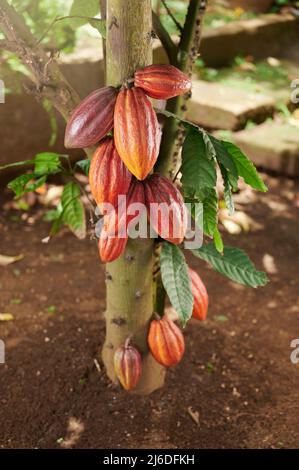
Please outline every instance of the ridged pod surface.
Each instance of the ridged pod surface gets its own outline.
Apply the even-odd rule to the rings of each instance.
[[[130,222],[134,219],[134,223],[138,221],[142,214],[145,209],[145,204],[144,187],[142,183],[136,180],[132,181],[128,192],[125,198],[121,198],[120,202],[116,210],[107,217],[108,222],[107,225],[107,232],[110,234],[123,233],[123,232],[127,233],[127,229]]]
[[[143,89],[147,95],[153,98],[166,100],[176,96],[183,95],[191,90],[191,81],[189,77],[177,68],[171,65],[151,65],[135,72],[135,86]]]
[[[117,349],[114,354],[114,366],[116,375],[124,389],[131,390],[135,388],[140,378],[141,374],[141,356],[138,350],[134,347],[130,345],[125,345]]]
[[[124,251],[127,243],[128,237],[126,236],[121,237],[118,233],[114,235],[109,235],[107,228],[109,224],[108,222],[109,216],[105,216],[103,229],[102,229],[98,243],[99,255],[102,262],[106,263],[111,262],[119,258]]]
[[[134,87],[130,89],[123,88],[118,95],[116,102],[114,117],[114,137],[117,150],[122,160],[129,170],[137,179],[142,180],[146,178],[152,169],[158,157],[161,138],[161,130],[154,110],[151,103],[144,92],[139,88]]]
[[[114,87],[108,86],[94,91],[85,98],[74,110],[68,122],[66,127],[64,144],[66,148],[83,148],[91,146],[99,142],[113,127],[114,110],[118,90]]]
[[[189,275],[191,282],[191,287],[192,293],[194,297],[194,304],[193,308],[192,317],[201,321],[206,320],[207,316],[209,300],[208,295],[206,288],[199,275],[193,270],[189,267]]]
[[[100,207],[104,203],[109,203],[116,207],[118,203],[118,195],[126,195],[129,189],[132,177],[132,176],[120,158],[114,144],[113,138],[109,137],[102,141],[95,152],[91,161],[89,173],[89,181],[91,192],[96,202]]]
[[[155,231],[164,239],[174,244],[179,244],[183,241],[187,227],[187,210],[182,196],[178,189],[166,178],[158,174],[153,174],[144,182],[145,198],[147,208],[148,218]]]
[[[169,367],[178,364],[182,359],[185,349],[185,343],[183,334],[177,325],[170,319],[165,316],[158,320],[152,320],[150,327],[148,338],[148,342],[151,353],[157,362],[164,366]]]

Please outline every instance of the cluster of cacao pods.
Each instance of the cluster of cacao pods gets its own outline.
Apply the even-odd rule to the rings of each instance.
[[[159,236],[175,244],[181,243],[184,239],[187,223],[187,213],[182,196],[175,186],[167,179],[157,174],[150,176],[158,157],[161,138],[161,128],[149,97],[166,100],[190,91],[191,83],[190,78],[172,65],[151,65],[135,72],[134,78],[119,89],[109,86],[96,90],[85,98],[73,112],[66,127],[65,144],[66,148],[81,148],[99,144],[92,158],[89,173],[89,181],[92,194],[101,212],[107,203],[117,210],[117,215],[105,214],[103,228],[99,242],[100,259],[105,262],[112,261],[121,255],[125,248],[127,240],[126,229],[131,217],[127,217],[127,208],[130,202],[139,202],[146,205],[149,221]],[[150,206],[163,203],[172,208],[170,212],[164,213],[157,207]],[[127,202],[119,208],[119,196],[127,196]],[[116,232],[112,233],[111,226],[116,226]],[[113,136],[107,137],[109,131],[113,131]],[[119,236],[122,231],[124,236]]]
[[[185,342],[183,334],[179,327],[175,323],[174,321],[165,315],[162,318],[155,314],[155,318],[151,321],[148,334],[148,344],[151,354],[158,363],[165,367],[169,367],[177,365],[181,360],[185,351]],[[130,340],[127,340],[124,346],[117,348],[114,355],[114,366],[116,375],[124,389],[131,390],[135,388],[141,376],[142,361],[141,356],[138,350],[130,344]],[[194,298],[192,317],[200,321],[206,320],[209,300],[207,291],[205,286],[199,275],[189,267],[189,275],[191,283],[191,288]]]

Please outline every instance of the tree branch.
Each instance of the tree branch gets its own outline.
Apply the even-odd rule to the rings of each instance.
[[[179,63],[178,66],[181,70],[187,73],[191,76],[194,63],[198,56],[201,38],[202,28],[202,21],[207,5],[207,0],[190,0],[189,6],[178,50]],[[179,132],[179,125],[175,119],[170,118],[166,122],[164,129],[160,152],[161,158],[159,158],[155,170],[169,178],[172,179],[176,170],[176,166],[180,148],[183,142],[183,137],[182,132]],[[190,96],[184,95],[168,101],[167,110],[181,117],[185,116],[187,108],[186,103]]]
[[[0,29],[3,33],[6,39],[6,44],[11,45],[17,56],[30,72],[30,78],[33,83],[33,87],[28,87],[29,91],[39,97],[48,99],[63,117],[67,121],[74,108],[80,101],[80,99],[77,93],[66,80],[52,54],[47,54],[41,45],[37,45],[36,40],[22,18],[16,11],[6,0],[0,0]],[[85,153],[90,156],[93,149],[85,149]]]
[[[167,13],[174,23],[178,30],[178,31],[182,32],[183,30],[183,29],[180,23],[178,22],[168,6],[166,2],[166,0],[161,0],[164,7]]]
[[[178,48],[175,44],[171,38],[171,37],[167,31],[162,24],[157,14],[153,11],[152,14],[153,28],[155,32],[160,40],[167,54],[169,61],[172,65],[177,65],[177,60]]]

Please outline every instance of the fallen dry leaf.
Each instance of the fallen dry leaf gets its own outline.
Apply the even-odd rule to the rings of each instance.
[[[193,411],[192,407],[190,405],[187,410],[189,415],[190,415],[191,419],[195,422],[195,424],[199,425],[199,412],[197,411]]]
[[[14,319],[14,316],[12,314],[8,313],[0,313],[0,321],[10,321]]]
[[[14,263],[23,259],[24,257],[24,255],[22,254],[15,256],[11,256],[1,255],[0,253],[0,266],[6,266],[10,264]]]

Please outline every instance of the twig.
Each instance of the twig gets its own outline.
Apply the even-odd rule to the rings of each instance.
[[[167,31],[162,24],[157,14],[153,11],[152,14],[153,28],[155,32],[160,40],[167,54],[169,61],[172,65],[177,65],[178,61],[177,57],[178,53],[178,48]]]
[[[170,17],[176,26],[179,31],[181,32],[183,31],[183,27],[181,25],[176,19],[172,12],[168,6],[166,2],[166,0],[161,0],[162,3],[167,13]]]

